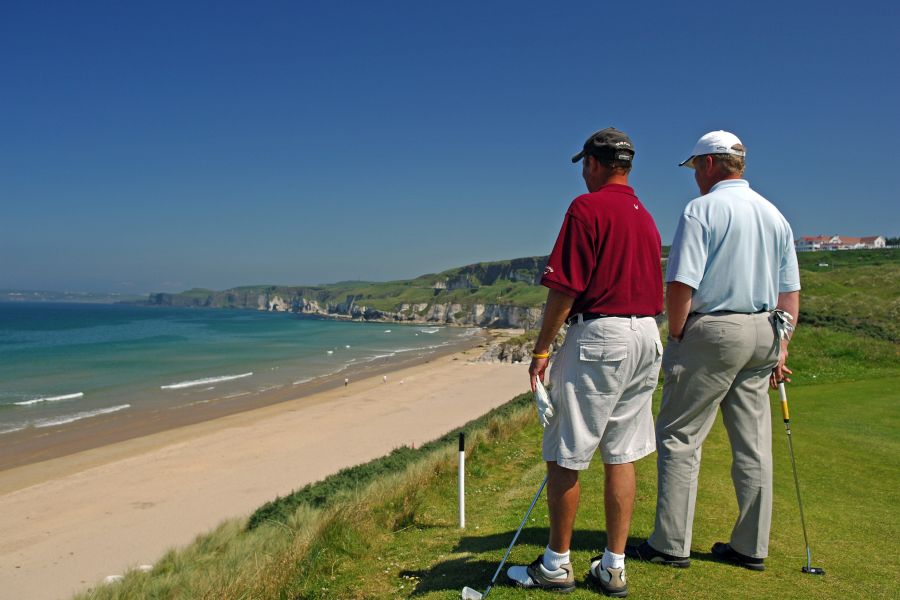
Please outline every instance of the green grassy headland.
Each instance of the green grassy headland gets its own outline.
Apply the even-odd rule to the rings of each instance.
[[[371,282],[353,281],[311,286],[294,286],[272,285],[244,286],[223,291],[195,289],[178,294],[152,294],[149,301],[154,304],[165,304],[235,308],[256,308],[258,296],[280,297],[285,300],[300,297],[323,304],[339,305],[351,298],[356,304],[380,311],[391,312],[399,310],[402,305],[448,303],[469,307],[479,303],[528,307],[540,306],[546,298],[546,289],[536,285],[546,261],[546,257],[528,257],[502,261],[478,263],[448,270],[440,273],[423,275],[414,279],[383,282]]]

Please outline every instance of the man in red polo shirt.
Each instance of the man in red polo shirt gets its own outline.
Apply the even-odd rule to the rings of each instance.
[[[635,150],[630,139],[622,132],[609,127],[592,135],[571,161],[582,161],[582,174],[589,193],[579,196],[571,203],[540,283],[549,288],[543,321],[529,371],[533,391],[537,380],[543,381],[553,341],[564,321],[569,324],[565,342],[556,356],[550,378],[554,414],[544,431],[542,452],[548,468],[548,500],[550,519],[550,539],[544,553],[528,566],[511,567],[506,574],[511,582],[522,587],[567,591],[575,587],[569,550],[580,493],[578,477],[599,447],[605,468],[605,501],[607,549],[591,561],[589,575],[607,596],[623,597],[628,594],[623,557],[635,498],[635,461],[655,451],[655,436],[650,403],[661,364],[662,346],[654,317],[662,311],[661,240],[654,221],[627,183]]]

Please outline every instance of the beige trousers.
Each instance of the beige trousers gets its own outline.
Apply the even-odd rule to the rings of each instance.
[[[689,316],[681,342],[670,339],[663,356],[664,388],[656,429],[658,456],[658,494],[655,527],[648,541],[655,550],[681,557],[689,557],[702,447],[720,408],[732,449],[732,478],[737,498],[739,513],[730,538],[730,545],[741,554],[761,558],[767,556],[772,506],[772,438],[768,380],[777,361],[779,349],[770,313],[740,314],[724,312]]]

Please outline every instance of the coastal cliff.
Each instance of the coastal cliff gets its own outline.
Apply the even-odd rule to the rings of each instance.
[[[177,294],[160,293],[151,295],[149,301],[150,305],[196,307],[252,309],[273,312],[285,312],[333,318],[368,321],[394,322],[530,329],[540,323],[542,307],[528,307],[511,305],[483,304],[464,305],[460,303],[402,303],[393,311],[370,307],[350,295],[340,303],[324,302],[295,293],[289,295],[284,293],[236,294],[215,291],[204,298],[195,296],[187,297]]]
[[[151,305],[169,306],[249,309],[273,312],[286,312],[331,318],[372,321],[530,329],[540,322],[546,289],[538,285],[547,257],[528,257],[505,261],[473,264],[436,274],[424,275],[412,280],[385,282],[346,282],[316,286],[249,286],[220,291],[196,289],[176,294],[152,293],[146,302]]]

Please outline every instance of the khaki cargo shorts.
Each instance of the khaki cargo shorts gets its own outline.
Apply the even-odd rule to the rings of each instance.
[[[599,447],[604,464],[632,463],[656,450],[651,404],[652,394],[656,387],[661,364],[662,346],[657,325],[653,317],[605,317],[584,322],[580,319],[569,327],[565,340],[552,365],[549,380],[552,385],[550,394],[556,414],[544,431],[542,453],[545,461],[554,461],[561,466],[573,470],[585,470]]]

